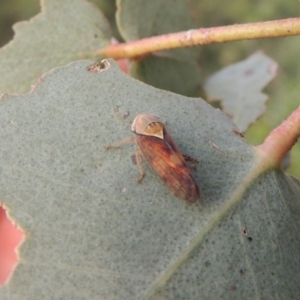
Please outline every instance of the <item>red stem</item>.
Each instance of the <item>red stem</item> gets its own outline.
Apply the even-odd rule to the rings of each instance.
[[[300,135],[300,105],[291,115],[276,128],[272,131],[262,144],[256,147],[256,149],[261,156],[263,157],[266,167],[270,167],[275,166],[279,167],[284,156],[290,151],[293,146],[297,141]]]
[[[291,36],[300,34],[300,17],[280,20],[245,24],[239,24],[210,28],[203,28],[168,34],[146,38],[135,41],[117,44],[113,44],[99,50],[94,53],[95,56],[108,57],[116,59],[125,58],[134,58],[134,57],[146,55],[153,52],[158,51],[176,48],[191,47],[193,46],[233,41],[249,39],[256,39]]]

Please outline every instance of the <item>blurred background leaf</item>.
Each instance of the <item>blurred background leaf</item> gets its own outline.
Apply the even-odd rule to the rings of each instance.
[[[56,67],[68,64],[73,61],[87,57],[91,57],[94,50],[105,46],[109,44],[112,36],[108,22],[102,12],[92,4],[81,0],[65,0],[62,2],[58,2],[51,0],[44,0],[42,3],[42,12],[35,16],[29,21],[20,22],[14,25],[15,36],[12,41],[5,45],[0,51],[0,59],[1,63],[0,74],[1,79],[0,84],[0,94],[5,92],[17,94],[29,92],[31,88],[44,73]]]
[[[118,0],[117,22],[121,35],[125,41],[130,41],[152,36],[187,30],[199,27],[199,21],[193,17],[195,6],[193,1],[186,1],[160,0],[146,1],[134,0],[128,1]],[[144,59],[133,61],[131,65],[130,74],[135,78],[159,88],[182,94],[188,96],[199,96],[201,89],[201,69],[198,62],[200,58],[201,47],[193,47],[191,48],[186,48],[162,51],[150,55]]]
[[[4,45],[10,41],[14,34],[12,28],[13,24],[22,20],[26,20],[37,14],[40,10],[40,0],[1,0],[0,19],[0,47]]]
[[[204,84],[204,88],[207,95],[207,101],[212,102],[220,102],[223,111],[230,116],[241,132],[245,133],[251,124],[255,123],[258,117],[262,116],[265,111],[265,104],[268,96],[261,92],[265,87],[277,74],[277,63],[263,53],[258,51],[242,61],[230,65],[211,75]]]

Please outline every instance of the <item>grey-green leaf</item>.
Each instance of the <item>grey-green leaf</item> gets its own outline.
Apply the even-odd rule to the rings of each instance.
[[[100,11],[94,5],[82,0],[70,0],[58,1],[44,0],[42,3],[42,12],[29,21],[14,24],[15,38],[0,50],[0,59],[1,63],[0,74],[0,94],[6,92],[19,94],[30,91],[32,85],[37,82],[38,78],[43,74],[53,68],[64,65],[76,60],[88,57],[92,57],[92,52],[109,44],[111,33],[108,22]]]
[[[265,103],[268,97],[260,91],[276,76],[277,70],[277,63],[273,60],[261,52],[256,52],[245,60],[227,67],[209,77],[204,86],[209,101],[222,101],[222,106],[225,112],[231,116],[235,124],[237,125],[241,132],[245,132],[251,124],[255,122],[258,117],[262,115],[265,110]]]
[[[299,226],[300,186],[297,180],[275,169],[260,174],[255,151],[244,139],[231,131],[237,127],[221,112],[213,108],[201,99],[189,98],[153,88],[133,79],[122,73],[113,61],[105,61],[101,67],[89,68],[91,61],[79,61],[62,68],[55,69],[44,76],[33,92],[22,96],[3,95],[0,104],[1,135],[0,158],[0,199],[9,209],[11,216],[27,234],[20,251],[20,261],[8,283],[0,289],[0,298],[6,300],[43,299],[284,299],[296,299],[299,294],[299,253],[300,245]],[[199,160],[199,165],[192,171],[201,189],[201,199],[195,204],[190,204],[172,195],[148,164],[143,162],[146,175],[140,184],[134,183],[138,173],[138,167],[132,163],[131,156],[136,150],[134,145],[125,145],[120,149],[107,151],[104,147],[132,135],[130,125],[135,116],[143,111],[155,114],[166,123],[169,131],[183,152]]]
[[[194,61],[182,61],[164,57],[156,57],[150,56],[138,62],[132,62],[130,72],[131,76],[140,80],[157,88],[168,90],[182,95],[191,96],[191,97],[197,95],[201,89],[199,68]]]
[[[129,1],[119,0],[117,3],[117,25],[122,36],[125,41],[131,41],[153,36],[183,31],[199,27],[200,19],[198,13],[199,9],[197,1],[189,1],[157,0],[149,1],[133,0]],[[134,62],[131,71],[132,76],[156,87],[189,96],[199,96],[200,92],[201,79],[200,64],[200,47],[193,47],[191,48],[163,51]]]

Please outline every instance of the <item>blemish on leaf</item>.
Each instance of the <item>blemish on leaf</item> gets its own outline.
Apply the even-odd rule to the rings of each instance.
[[[134,154],[132,155],[131,156],[131,160],[134,165],[138,164],[137,163],[136,155]]]
[[[130,114],[128,111],[123,114],[123,118],[126,119]]]
[[[214,143],[210,140],[209,139],[209,143],[212,148],[214,148],[219,149],[219,147]]]
[[[118,120],[122,122],[123,120],[127,119],[127,117],[131,114],[129,113],[131,112],[127,111],[120,112],[120,107],[118,106],[117,105],[114,109],[114,117]],[[132,122],[133,121],[130,121],[130,125]]]
[[[248,231],[247,228],[244,228],[242,232],[243,235],[247,238],[249,242],[252,242],[253,238],[252,237],[248,235]]]
[[[244,138],[244,135],[242,133],[235,129],[232,129],[232,132],[241,137]]]
[[[211,266],[211,262],[210,261],[206,261],[205,263],[205,267],[210,267]]]
[[[102,60],[99,64],[98,62],[88,67],[87,70],[92,73],[98,73],[108,69],[111,67],[110,63],[106,60]]]

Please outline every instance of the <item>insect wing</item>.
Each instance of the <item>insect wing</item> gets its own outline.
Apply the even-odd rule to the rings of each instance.
[[[164,128],[164,139],[152,136],[141,135],[137,134],[137,142],[140,149],[143,154],[148,161],[161,178],[175,195],[184,199],[190,202],[196,202],[199,197],[199,188],[188,167],[179,149],[167,131]]]

